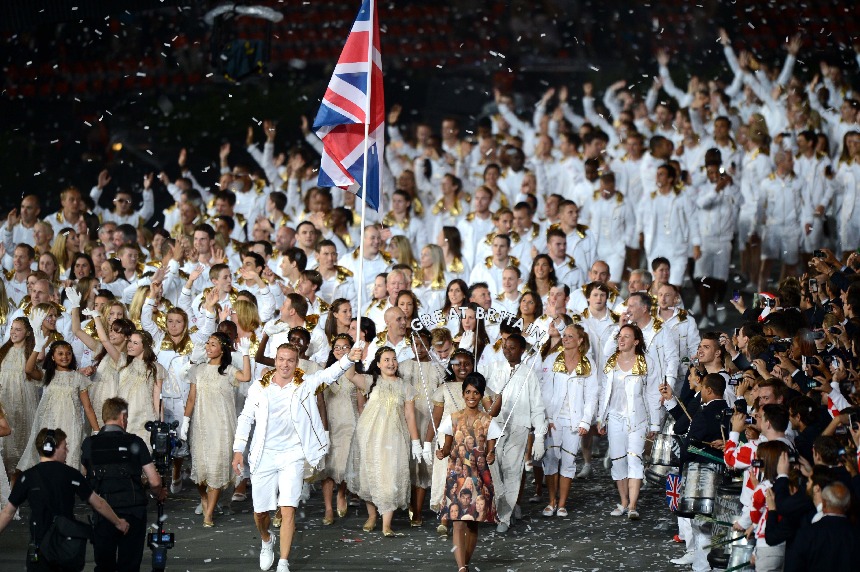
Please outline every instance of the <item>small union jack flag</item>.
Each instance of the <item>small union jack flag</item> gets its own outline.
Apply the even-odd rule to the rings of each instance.
[[[671,511],[675,511],[678,509],[679,501],[681,494],[681,476],[674,473],[668,473],[666,480],[666,494],[667,502]]]

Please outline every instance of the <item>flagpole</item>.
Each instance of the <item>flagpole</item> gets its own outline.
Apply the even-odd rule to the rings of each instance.
[[[372,78],[374,65],[373,52],[376,13],[375,8],[375,0],[369,0],[370,20],[368,39],[368,57],[369,69],[367,85],[367,95],[365,109],[363,158],[364,162],[361,188],[362,194],[361,203],[359,255],[358,277],[360,286],[357,290],[357,301],[358,307],[356,311],[358,320],[356,330],[357,342],[360,337],[361,327],[363,289],[365,291],[365,283],[363,274],[364,260],[364,242],[367,196],[368,156],[372,88],[373,82]],[[368,344],[373,340],[367,340]]]

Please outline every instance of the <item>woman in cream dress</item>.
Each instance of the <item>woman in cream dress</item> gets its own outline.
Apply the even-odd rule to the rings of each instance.
[[[396,536],[391,527],[394,510],[408,507],[411,492],[410,471],[410,439],[412,458],[421,457],[421,447],[415,420],[415,390],[398,376],[398,364],[395,350],[387,346],[378,349],[367,374],[356,374],[354,366],[344,375],[361,391],[367,395],[367,404],[358,421],[352,447],[347,481],[348,487],[366,501],[369,517],[362,529],[369,532],[375,528],[378,513],[382,513],[384,536]]]
[[[10,480],[14,482],[17,465],[26,447],[29,433],[34,421],[39,401],[39,388],[37,383],[24,373],[27,357],[31,354],[34,341],[32,329],[27,318],[20,317],[13,320],[10,325],[10,339],[0,349],[0,401],[6,409],[7,420],[12,431],[10,435],[2,438],[2,460]]]
[[[215,332],[208,339],[205,349],[208,363],[195,366],[190,373],[190,390],[180,433],[181,440],[188,440],[190,428],[192,465],[191,479],[197,484],[203,507],[203,527],[214,527],[213,516],[221,491],[234,482],[234,474],[231,467],[233,440],[235,436],[237,421],[234,392],[239,383],[251,381],[252,373],[250,359],[250,339],[242,338],[239,343],[239,351],[242,355],[243,367],[241,371],[232,365],[232,340],[225,333]]]

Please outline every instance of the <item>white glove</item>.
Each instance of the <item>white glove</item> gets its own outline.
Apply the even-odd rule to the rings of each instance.
[[[352,353],[352,350],[358,349],[359,350],[364,350],[365,346],[366,346],[366,342],[359,340],[354,345],[350,353]],[[345,357],[349,358],[349,354]],[[354,364],[361,360],[357,360]]]
[[[29,319],[32,328],[35,332],[39,332],[45,319],[47,315],[45,311],[36,308],[31,311]]]
[[[237,349],[241,354],[243,356],[250,356],[250,349],[251,343],[249,337],[244,337],[239,340],[237,345]]]
[[[423,452],[421,442],[420,440],[411,440],[411,451],[412,459],[417,462],[421,462],[423,460],[422,455]]]
[[[48,342],[47,337],[42,333],[41,324],[38,329],[34,329],[34,336],[35,340],[34,349],[35,352],[39,353],[43,351]]]
[[[99,312],[93,308],[89,308],[82,310],[82,312],[81,313],[85,316],[95,319],[95,318],[100,317],[100,312]]]
[[[181,366],[177,369],[177,373],[178,379],[184,382],[187,381],[189,373],[195,364],[189,361],[187,364]]]
[[[464,332],[458,345],[459,348],[463,349],[472,350],[474,343],[475,335],[473,331],[464,331]]]
[[[540,461],[545,453],[545,443],[544,436],[535,434],[532,450],[532,457],[533,461]]]
[[[555,322],[555,326],[559,334],[562,334],[565,330],[567,328],[567,324],[562,320],[557,321],[559,322]]]
[[[268,322],[264,327],[262,331],[270,337],[288,330],[289,329],[289,325],[285,323],[278,320]]]
[[[71,287],[65,287],[66,301],[66,306],[69,311],[75,309],[80,308],[81,299],[81,295],[75,288]]]
[[[424,442],[423,447],[423,452],[422,454],[424,462],[428,464],[433,464],[433,457],[432,444],[429,442]]]
[[[327,443],[331,443],[330,435],[330,431],[326,430],[327,431],[324,431]]]
[[[180,439],[186,442],[188,438],[188,434],[190,427],[190,421],[191,421],[190,417],[184,416],[182,422],[179,435]]]

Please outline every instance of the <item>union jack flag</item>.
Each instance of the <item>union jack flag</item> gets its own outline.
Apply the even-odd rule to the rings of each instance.
[[[679,474],[669,473],[666,479],[666,494],[667,502],[671,511],[675,511],[678,509],[679,501],[681,494],[681,477]]]
[[[357,16],[332,76],[314,123],[314,130],[323,143],[324,148],[318,180],[320,186],[337,186],[355,193],[366,200],[367,204],[378,211],[382,184],[382,162],[384,154],[384,105],[379,30],[375,0],[364,0]],[[365,188],[360,188],[366,176]],[[365,142],[366,127],[368,136]]]

